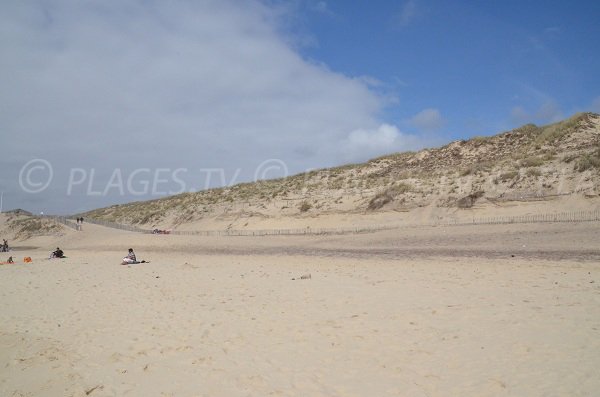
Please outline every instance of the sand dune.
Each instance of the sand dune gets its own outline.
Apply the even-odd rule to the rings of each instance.
[[[12,245],[25,247],[12,253],[17,257],[32,256],[33,264],[0,265],[0,396],[515,396],[593,396],[600,388],[597,370],[600,365],[600,250],[597,223],[399,229],[365,235],[250,238],[242,237],[220,238],[142,235],[85,224],[83,232],[68,231],[63,237],[38,237]],[[118,264],[131,245],[140,257],[152,263],[124,266]],[[57,244],[66,251],[67,260],[44,259]]]

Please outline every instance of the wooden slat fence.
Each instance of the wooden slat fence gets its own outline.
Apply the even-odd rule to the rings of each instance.
[[[42,215],[44,216],[40,216],[40,217],[53,220],[55,222],[71,228],[75,230],[78,230],[77,224],[66,217],[62,216]]]
[[[135,226],[131,225],[127,225],[103,220],[91,218],[85,218],[84,221],[83,227],[85,227],[85,223],[89,223],[93,224],[112,228],[116,229],[123,230],[140,233],[146,233],[148,234],[153,232],[149,229],[145,229]]]
[[[600,210],[592,211],[576,211],[555,213],[535,214],[530,214],[514,216],[479,217],[473,217],[471,220],[463,219],[441,220],[434,223],[434,225],[470,225],[501,224],[524,223],[564,222],[577,222],[600,221]]]

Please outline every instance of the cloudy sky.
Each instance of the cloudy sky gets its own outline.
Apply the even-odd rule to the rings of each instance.
[[[367,159],[392,152],[433,146],[477,135],[492,135],[527,123],[546,124],[582,111],[600,112],[600,58],[597,52],[600,35],[600,5],[595,1],[517,1],[487,2],[427,0],[353,2],[302,0],[79,1],[5,1],[0,3],[0,126],[2,145],[0,180],[4,210],[20,207],[36,212],[71,213],[108,205],[263,178],[268,178]]]

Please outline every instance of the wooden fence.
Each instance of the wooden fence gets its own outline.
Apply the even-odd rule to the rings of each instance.
[[[470,220],[466,219],[460,219],[440,220],[433,223],[435,225],[471,225],[498,224],[527,223],[562,222],[577,222],[600,221],[600,210],[592,211],[576,211],[555,213],[535,214],[512,216],[480,217],[474,217]]]
[[[98,219],[88,218],[84,218],[84,222],[111,228],[128,231],[140,233],[152,233],[152,231],[148,229],[138,228],[140,227],[129,225],[121,224],[114,222],[107,221]]]
[[[492,202],[520,201],[542,201],[554,198],[570,195],[572,193],[559,193],[537,192],[512,192],[508,193],[504,193],[496,197],[484,197]]]
[[[61,216],[43,215],[45,216],[40,216],[43,218],[50,219],[57,223],[58,223],[71,228],[78,231],[78,227],[76,223],[68,219],[67,217]]]
[[[367,233],[384,230],[396,229],[398,226],[372,226],[370,227],[336,228],[309,228],[287,229],[275,229],[253,230],[216,230],[194,231],[171,231],[170,234],[190,236],[266,236],[289,235],[315,235],[352,234]]]

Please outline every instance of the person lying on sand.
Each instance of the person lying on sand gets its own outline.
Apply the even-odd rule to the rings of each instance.
[[[125,265],[131,264],[146,263],[150,263],[147,261],[143,260],[139,262],[138,262],[135,254],[132,248],[129,248],[127,256],[123,258],[122,263],[120,264]]]
[[[64,258],[64,253],[58,246],[55,251],[51,253],[51,254],[50,258]]]

